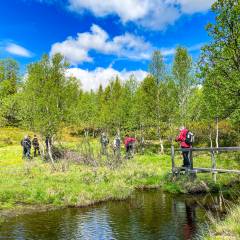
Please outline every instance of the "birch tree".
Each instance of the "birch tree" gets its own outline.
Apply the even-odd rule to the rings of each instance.
[[[183,125],[186,125],[188,120],[189,120],[188,115],[188,110],[190,102],[189,100],[191,96],[191,93],[193,89],[194,80],[193,71],[193,66],[192,59],[188,53],[186,48],[181,47],[177,47],[172,70],[172,71],[175,83],[177,87],[178,96],[177,98],[179,109],[178,114],[179,112],[179,123]]]
[[[59,54],[57,54],[50,58],[45,54],[40,61],[29,65],[28,68],[28,75],[22,95],[22,118],[25,125],[30,129],[39,132],[44,138],[48,137],[48,146],[51,147],[52,137],[57,134],[60,127],[66,119],[70,105],[74,103],[74,99],[76,99],[76,91],[71,91],[74,89],[78,89],[78,85],[74,78],[66,79],[65,72],[68,65],[63,61],[63,57]],[[51,152],[51,148],[49,148],[49,155],[52,161]]]
[[[149,66],[149,71],[150,73],[153,77],[156,83],[157,91],[156,96],[155,94],[156,99],[156,103],[155,122],[157,125],[157,132],[160,144],[160,152],[164,154],[163,137],[162,139],[161,126],[161,115],[160,100],[161,102],[160,95],[160,85],[165,81],[166,77],[166,72],[165,65],[163,61],[163,57],[160,51],[158,50],[157,50],[153,52],[153,53],[151,62]]]

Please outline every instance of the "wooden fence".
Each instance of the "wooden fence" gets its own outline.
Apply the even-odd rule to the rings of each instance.
[[[215,153],[230,151],[240,151],[240,147],[228,147],[208,148],[187,148],[175,149],[174,146],[171,146],[171,150],[172,168],[172,173],[175,174],[179,173],[180,171],[185,170],[185,172],[192,174],[195,174],[201,172],[203,173],[208,172],[212,173],[214,181],[216,181],[216,174],[219,173],[229,173],[240,174],[240,170],[219,169],[217,169],[216,162]],[[193,152],[210,152],[211,154],[211,160],[212,166],[209,168],[194,168],[194,165]],[[182,167],[176,167],[175,162],[175,152],[189,152],[190,167],[189,169]]]

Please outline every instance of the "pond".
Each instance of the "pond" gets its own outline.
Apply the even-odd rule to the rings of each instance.
[[[81,208],[70,208],[46,212],[30,214],[8,219],[8,221],[4,222],[0,228],[0,239],[35,240],[50,240],[59,239],[70,240],[75,239],[94,240],[117,239],[122,240],[137,239],[152,240],[156,239],[177,240],[195,239],[207,226],[206,222],[208,218],[209,213],[220,216],[222,215],[218,197],[208,196],[202,196],[192,197],[171,195],[158,190],[150,190],[148,191],[140,191],[135,193],[128,199],[124,201],[111,201],[91,207]]]

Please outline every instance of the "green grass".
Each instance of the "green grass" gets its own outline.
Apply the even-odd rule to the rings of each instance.
[[[29,134],[29,135],[33,136],[33,133],[29,131],[16,128],[12,127],[7,127],[5,128],[0,128],[0,147],[3,147],[11,145],[19,145],[21,140],[24,136]]]
[[[23,165],[22,154],[22,150],[21,146],[10,145],[12,146],[8,146],[0,148],[0,167],[2,167],[12,165]]]
[[[229,213],[227,217],[222,221],[216,221],[216,219],[212,219],[212,223],[208,234],[204,237],[204,240],[236,240],[240,239],[240,206],[235,206],[237,207],[232,208]]]
[[[37,206],[84,206],[112,199],[126,199],[135,189],[161,187],[166,191],[174,193],[187,193],[203,187],[206,191],[219,191],[227,193],[231,195],[238,193],[240,184],[240,178],[232,174],[218,174],[217,179],[217,183],[213,183],[211,174],[199,174],[196,180],[192,181],[186,176],[181,176],[173,178],[170,173],[171,171],[171,160],[169,155],[160,155],[147,152],[145,155],[136,155],[132,160],[125,160],[121,166],[115,169],[110,169],[103,164],[96,167],[80,164],[76,164],[72,163],[67,171],[63,172],[59,171],[52,171],[50,164],[42,162],[39,158],[31,161],[26,161],[22,160],[22,150],[19,142],[26,132],[15,128],[0,129],[0,210],[14,210],[18,207]],[[240,210],[236,208],[225,221],[214,225],[215,229],[211,234],[229,230],[233,234],[239,233],[239,224],[237,216]],[[217,156],[217,168],[239,169],[240,158],[238,154],[231,154],[221,154]],[[203,167],[210,167],[212,162],[209,154],[194,156],[194,166]],[[64,133],[63,146],[69,149],[77,149],[77,146],[81,143],[81,139],[73,138]],[[99,152],[100,148],[97,138],[91,142],[94,152]],[[182,163],[182,158],[179,153],[176,157],[176,162],[179,167]],[[230,225],[231,222],[235,222],[232,228]],[[219,235],[215,235],[216,239]]]
[[[211,179],[211,174],[199,174],[197,179],[193,182],[189,181],[188,177],[184,176],[174,179],[173,180],[170,173],[171,169],[171,163],[170,156],[153,154],[145,155],[137,155],[134,159],[126,160],[119,168],[112,170],[105,166],[93,167],[81,164],[71,164],[69,169],[65,172],[57,171],[52,173],[51,166],[47,163],[43,163],[39,158],[29,162],[21,160],[21,147],[12,145],[0,148],[0,208],[10,208],[16,205],[23,204],[51,204],[61,206],[79,206],[91,204],[95,202],[102,201],[109,199],[123,199],[130,195],[135,188],[160,187],[169,192],[176,193],[186,193],[189,188],[198,187],[202,181],[207,183],[210,191],[213,189],[221,190],[230,182],[235,178],[230,175],[219,175],[217,184],[214,184]],[[181,158],[176,161],[181,165]]]
[[[50,204],[62,206],[82,206],[109,199],[123,199],[129,196],[135,188],[159,186],[164,175],[161,165],[161,161],[156,161],[157,157],[149,158],[141,157],[137,159],[126,162],[119,168],[115,170],[111,170],[105,167],[101,167],[95,168],[82,165],[71,165],[67,172],[52,172],[49,164],[41,162],[37,160],[22,165],[17,165],[13,168],[10,166],[6,167],[0,171],[0,208],[6,208],[21,204]]]
[[[27,132],[14,128],[5,128],[0,130],[1,134],[0,141],[1,142],[0,149],[0,209],[12,209],[17,206],[40,205],[71,206],[83,206],[110,199],[123,199],[129,196],[136,188],[161,186],[160,185],[165,173],[164,169],[170,168],[170,158],[166,161],[165,156],[160,157],[156,155],[148,156],[138,156],[132,160],[126,161],[116,170],[112,170],[104,166],[94,167],[81,164],[71,164],[69,169],[65,172],[57,171],[53,172],[49,163],[44,163],[39,159],[35,159],[31,161],[22,160],[22,150],[20,145],[20,141]],[[81,142],[81,139],[69,141],[70,137],[65,133],[62,145],[70,149],[75,149],[77,145]],[[98,140],[91,141],[94,151],[99,151]]]

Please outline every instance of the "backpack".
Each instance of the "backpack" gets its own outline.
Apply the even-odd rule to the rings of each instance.
[[[35,136],[34,139],[32,141],[33,146],[35,147],[39,147],[39,143],[37,138]]]
[[[190,145],[192,145],[194,142],[194,134],[192,132],[188,131],[186,135],[185,143],[186,143]]]
[[[105,136],[103,136],[101,140],[102,144],[104,144],[106,146],[109,142],[108,138]]]
[[[22,140],[21,145],[25,148],[31,148],[31,145],[27,139],[23,139],[25,140]]]
[[[120,138],[116,138],[115,141],[115,145],[118,149],[120,147],[121,143],[121,142]]]

